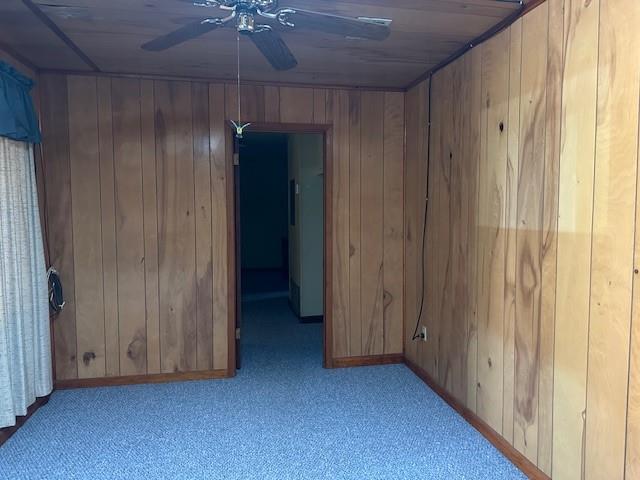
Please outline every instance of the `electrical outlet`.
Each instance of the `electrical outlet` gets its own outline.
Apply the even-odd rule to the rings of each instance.
[[[427,331],[427,327],[426,326],[422,326],[421,329],[421,333],[420,337],[423,342],[426,342],[428,339]]]

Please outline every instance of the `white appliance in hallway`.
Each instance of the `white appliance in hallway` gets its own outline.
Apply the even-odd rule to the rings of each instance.
[[[323,156],[323,136],[318,134],[291,134],[288,138],[289,186],[290,191],[289,200],[289,285],[289,296],[292,309],[304,321],[321,319],[323,314],[323,235],[324,216],[323,199],[324,195]]]

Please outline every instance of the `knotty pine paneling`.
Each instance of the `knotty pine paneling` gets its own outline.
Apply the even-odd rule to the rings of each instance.
[[[58,380],[229,369],[228,332],[233,313],[229,233],[232,223],[227,189],[230,144],[227,120],[237,118],[237,89],[234,85],[118,77],[44,74],[41,78],[49,234],[53,264],[62,272],[68,306],[55,323],[56,376]],[[404,209],[404,93],[249,85],[241,87],[242,121],[331,125],[331,189],[333,263],[331,268],[333,334],[332,343],[334,358],[402,353]]]
[[[502,431],[503,393],[503,369],[504,361],[503,336],[506,224],[505,206],[507,151],[508,134],[504,127],[505,120],[508,114],[509,74],[509,31],[507,30],[486,42],[481,49],[481,78],[483,103],[481,109],[481,139],[480,162],[478,168],[477,227],[477,263],[476,270],[478,331],[477,390],[477,413],[496,431]]]
[[[361,244],[362,257],[360,283],[361,287],[362,349],[365,355],[371,355],[384,350],[383,339],[384,328],[383,317],[384,290],[383,285],[383,249],[384,233],[383,229],[384,199],[379,193],[384,190],[384,173],[383,150],[384,128],[384,92],[366,92],[362,94],[361,143],[361,172],[366,172],[361,177],[361,213],[362,217]],[[350,244],[349,255],[353,252]]]
[[[145,277],[145,262],[144,237],[142,147],[141,124],[141,85],[138,79],[113,79],[112,84],[112,112],[113,124],[115,209],[116,213],[117,291],[120,370],[120,375],[133,375],[146,373],[147,368],[147,355]],[[72,85],[68,84],[69,97],[75,95]],[[100,322],[101,318],[86,318],[86,322]],[[70,145],[74,143],[75,137],[70,135],[69,140]],[[76,282],[76,289],[82,289],[84,286]],[[83,355],[92,353],[79,351],[79,355]],[[82,318],[76,314],[76,319]]]
[[[73,225],[71,221],[71,191],[69,131],[69,105],[67,85],[67,78],[62,76],[54,76],[40,78],[41,105],[42,143],[45,167],[41,173],[46,177],[46,214],[48,227],[49,261],[59,271],[65,294],[65,308],[56,318],[54,325],[54,346],[56,375],[60,378],[78,378],[78,361],[76,335],[75,281],[73,259]]]
[[[362,117],[361,108],[361,93],[357,91],[349,92],[349,251],[360,252],[362,244],[362,211],[361,196],[362,192],[361,169],[361,121]],[[363,355],[362,343],[361,282],[361,255],[349,255],[349,328],[348,336],[349,340],[349,347],[355,355]]]
[[[633,1],[596,0],[589,2],[547,0],[504,31],[435,74],[431,80],[431,138],[423,128],[430,108],[427,100],[428,80],[406,93],[405,242],[405,356],[422,366],[438,383],[477,414],[539,468],[554,479],[635,479],[640,473],[640,346],[638,275],[640,210],[637,198],[640,76],[639,37],[640,3]],[[425,258],[426,278],[421,278],[421,237],[423,225],[424,181],[428,146],[430,151],[429,196]],[[429,341],[411,341],[422,294],[426,300],[420,323],[429,327]],[[465,342],[457,342],[461,312],[467,312]],[[465,357],[466,368],[458,368],[455,362]],[[459,278],[465,278],[470,288],[465,292]]]
[[[553,446],[553,457],[565,459],[555,464],[554,472],[562,478],[572,478],[571,473],[582,470],[586,402],[589,323],[582,320],[589,317],[591,277],[593,186],[595,158],[598,58],[597,53],[599,22],[599,0],[590,4],[574,3],[566,6],[564,36],[565,46],[563,108],[573,115],[563,115],[560,170],[559,217],[557,251],[557,289],[555,342],[559,346],[555,350],[554,387],[557,399],[554,403],[554,430],[563,432],[563,436],[555,435]]]
[[[104,306],[102,240],[100,206],[100,176],[93,173],[99,170],[99,151],[97,103],[97,83],[92,79],[79,77],[70,80],[68,86],[76,93],[69,97],[69,136],[78,137],[79,141],[70,144],[70,177],[72,205],[74,249],[74,271],[79,287],[76,291],[76,315],[85,318],[105,318]],[[78,374],[80,378],[101,376],[105,374],[106,368],[105,358],[104,321],[78,324],[76,332],[78,349],[85,353],[78,365]]]
[[[520,138],[517,210],[516,250],[517,274],[516,278],[515,363],[514,446],[532,462],[537,463],[538,446],[540,359],[541,344],[544,340],[541,336],[542,315],[541,308],[543,302],[542,295],[543,227],[544,202],[546,117],[547,42],[540,42],[540,38],[547,38],[548,28],[548,1],[530,13],[523,22],[522,37],[522,50],[528,54],[522,57],[521,69],[520,114],[519,134]]]
[[[600,0],[600,20],[597,119],[595,151],[594,195],[592,235],[590,325],[588,352],[586,423],[585,469],[593,473],[593,478],[618,478],[625,472],[625,447],[627,424],[630,330],[632,307],[631,297],[634,277],[635,219],[637,192],[638,142],[638,109],[640,89],[640,35],[637,26],[640,21],[640,4],[632,0],[613,1]]]
[[[397,168],[393,159],[404,158],[404,93],[384,93],[383,180],[383,279],[383,350],[385,354],[401,352],[403,348],[403,336],[402,329],[397,327],[397,318],[403,318],[403,285],[396,280],[403,278],[403,244],[404,238],[403,219],[404,185],[403,180],[404,173],[403,168]]]

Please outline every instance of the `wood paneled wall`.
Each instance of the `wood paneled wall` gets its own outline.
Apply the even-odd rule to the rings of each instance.
[[[640,477],[640,282],[637,266],[640,259],[640,209],[638,203],[638,111],[640,91],[640,4],[635,0],[548,0],[504,31],[435,74],[431,81],[431,135],[428,141],[428,82],[407,93],[405,300],[405,354],[547,474],[557,479],[634,479]],[[421,260],[427,154],[430,144],[429,199],[423,285]],[[428,326],[428,342],[410,341],[423,294],[425,306],[419,324]]]
[[[227,182],[230,178],[230,137],[226,120],[236,118],[236,86],[193,82],[98,76],[71,76],[47,74],[41,78],[48,233],[52,264],[62,273],[68,305],[55,323],[55,355],[57,380],[233,369],[228,341],[233,321],[233,280],[230,275],[232,212]],[[327,153],[332,172],[332,280],[333,356],[344,357],[402,352],[403,146],[404,124],[404,93],[263,86],[242,87],[243,121],[267,123],[331,124],[332,149]]]

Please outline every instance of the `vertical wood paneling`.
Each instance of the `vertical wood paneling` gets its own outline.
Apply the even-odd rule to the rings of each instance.
[[[562,93],[562,74],[564,50],[563,35],[563,0],[548,0],[548,44],[547,59],[545,159],[543,193],[544,198],[543,213],[541,275],[542,286],[541,291],[540,356],[539,365],[538,434],[538,454],[537,465],[544,472],[550,476],[552,465],[553,390],[555,310],[556,298],[556,290],[558,206],[561,127]]]
[[[189,371],[196,368],[196,288],[194,196],[193,135],[191,86],[187,83],[173,83],[156,81],[155,85],[156,103],[156,155],[157,161],[159,266],[160,316],[161,366],[163,372]]]
[[[427,107],[419,104],[418,86],[407,92],[405,96],[405,125],[406,137],[404,175],[404,211],[405,215],[404,222],[405,241],[404,246],[404,299],[405,303],[404,310],[405,325],[404,323],[405,355],[414,362],[418,361],[417,356],[425,344],[411,340],[417,325],[423,319],[418,319],[419,288],[423,287],[421,279],[418,275],[420,256],[417,250],[417,243],[419,239],[417,211],[419,206],[417,188],[417,179],[418,163],[420,159],[418,148],[419,132],[419,109]]]
[[[116,229],[114,159],[112,121],[111,78],[97,78],[97,95],[100,171],[100,196],[102,244],[102,258],[104,305],[105,371],[106,376],[114,376],[119,374],[120,368],[117,287],[117,248]]]
[[[72,214],[71,184],[69,160],[69,123],[67,77],[58,75],[44,77],[40,85],[43,112],[42,116],[43,130],[43,148],[45,159],[45,173],[47,200],[48,231],[50,248],[50,262],[60,273],[62,282],[65,286],[65,308],[56,319],[54,326],[55,375],[59,379],[68,379],[77,378],[78,372],[77,363],[75,295],[75,288],[73,258],[73,239],[72,224],[69,220]]]
[[[640,21],[640,4],[633,0],[600,0],[600,17],[598,91],[591,276],[590,319],[588,358],[585,467],[589,479],[621,478],[624,474],[631,301],[635,220],[636,180],[638,149],[638,110],[640,87],[640,37],[637,27]]]
[[[639,274],[638,265],[640,265],[640,236],[636,234],[635,240],[634,263],[632,316],[630,354],[629,391],[628,395],[627,428],[625,470],[626,478],[635,478],[640,477],[640,285],[638,285]],[[640,222],[640,200],[636,198],[636,229]],[[640,167],[639,169],[637,182],[640,182]],[[640,142],[638,154],[640,159]],[[638,133],[640,136],[640,124]]]
[[[362,322],[361,297],[362,293],[361,286],[361,274],[362,250],[361,245],[362,220],[361,185],[361,95],[359,91],[349,92],[349,355],[362,355]]]
[[[314,123],[314,89],[308,88],[286,87],[280,87],[280,121],[283,123],[295,123],[310,124]]]
[[[226,370],[231,367],[229,341],[233,334],[232,223],[228,192],[231,177],[229,120],[237,117],[234,85],[111,77],[45,76],[44,107],[46,154],[55,171],[46,179],[58,196],[49,199],[50,240],[57,242],[52,249],[66,284],[67,308],[56,324],[56,351],[61,379],[82,377],[121,376],[195,370]],[[326,152],[333,183],[327,190],[331,196],[332,270],[331,315],[335,324],[332,339],[335,357],[402,352],[403,300],[404,94],[398,93],[250,85],[241,87],[244,121],[329,124],[330,151]],[[419,93],[421,142],[421,186],[426,180],[426,88]],[[78,259],[77,271],[83,285],[74,284],[74,258]],[[81,300],[80,316],[75,314],[75,287]],[[369,101],[363,126],[361,96]],[[75,353],[78,344],[86,355],[88,365]],[[362,175],[361,155],[366,155],[367,175]],[[375,261],[364,267],[365,250]],[[80,239],[78,251],[73,250],[73,235]],[[70,118],[74,129],[71,139],[67,129]],[[72,208],[72,194],[81,200]],[[74,160],[70,170],[69,148]],[[375,275],[362,270],[373,267]]]
[[[313,119],[314,123],[319,124],[327,124],[326,111],[326,103],[327,91],[324,89],[313,89],[313,100],[314,104],[313,109]]]
[[[226,143],[224,92],[224,86],[216,85],[209,85],[209,136],[211,163],[212,260],[213,268],[213,365],[215,369],[224,369],[231,368],[228,364],[228,340],[227,335],[229,322],[228,281],[228,268],[227,261],[229,248],[226,231],[230,228],[226,205],[227,204]]]
[[[241,85],[240,92],[240,111],[242,123],[251,122],[265,122],[265,90],[263,86],[257,85]],[[225,86],[226,102],[226,118],[230,120],[238,121],[238,92],[236,84],[228,84]],[[273,99],[271,97],[269,107],[270,110],[269,115],[273,117],[274,113]]]
[[[443,85],[450,106],[448,115],[442,117],[441,130],[442,145],[439,154],[445,175],[445,188],[440,188],[440,200],[446,201],[441,212],[448,213],[440,227],[448,230],[448,246],[444,249],[445,267],[441,272],[444,283],[440,300],[441,304],[440,315],[442,320],[438,340],[438,376],[442,384],[461,402],[466,402],[466,357],[463,353],[467,330],[465,305],[467,300],[466,296],[467,228],[467,170],[465,150],[466,139],[462,136],[457,136],[455,132],[460,131],[467,116],[465,101],[467,94],[463,86],[466,64],[465,59],[460,59],[447,67],[447,71],[443,76],[446,80]],[[443,191],[447,195],[442,197]]]
[[[193,117],[193,133],[195,221],[196,249],[196,365],[199,370],[209,370],[213,369],[213,308],[212,216],[209,126],[209,88],[207,84],[195,83],[192,87]]]
[[[435,299],[435,289],[428,282],[428,277],[426,273],[433,264],[426,257],[422,257],[423,248],[436,238],[437,231],[429,226],[425,216],[427,210],[426,205],[426,199],[428,195],[435,199],[432,188],[432,178],[428,168],[435,168],[435,162],[431,162],[429,158],[429,85],[426,81],[417,87],[417,98],[418,110],[416,118],[416,127],[417,141],[416,150],[417,158],[415,186],[417,195],[420,200],[415,209],[415,240],[416,250],[419,255],[416,260],[415,281],[424,288],[425,284],[432,287],[424,292],[424,299],[421,295],[416,298],[414,319],[419,316],[420,323],[427,326],[429,336],[433,337],[432,327],[435,323],[432,318],[426,315],[427,311],[424,306]],[[420,343],[419,356],[424,359],[431,355],[432,360],[436,359],[437,349],[432,348],[436,342]],[[420,313],[420,303],[424,304]],[[426,234],[422,235],[426,229]]]
[[[78,378],[100,377],[105,375],[105,346],[104,327],[103,271],[101,217],[99,139],[97,103],[97,86],[95,77],[75,77],[68,80],[69,98],[69,136],[77,141],[70,142],[69,152],[74,246],[74,277],[76,282],[75,295],[77,320],[76,324],[78,359]]]
[[[327,116],[331,119],[333,126],[332,136],[333,140],[332,195],[332,209],[333,227],[332,242],[333,268],[332,291],[333,353],[334,357],[344,357],[349,355],[350,338],[348,284],[349,286],[349,162],[345,160],[349,159],[349,99],[348,92],[340,91],[329,91],[327,101]]]
[[[112,103],[115,179],[118,295],[118,311],[120,343],[120,375],[144,374],[147,370],[146,347],[146,334],[145,293],[143,207],[142,182],[140,108],[140,81],[133,79],[112,79]]]
[[[505,270],[505,203],[508,136],[509,53],[510,31],[505,31],[482,45],[482,131],[478,186],[478,243],[477,274],[478,296],[477,301],[478,323],[478,375],[477,414],[498,432],[502,432],[503,392],[504,294]]]
[[[422,258],[422,252],[426,245],[438,238],[436,230],[429,226],[425,215],[428,210],[426,203],[427,196],[432,195],[427,202],[432,203],[431,198],[434,198],[431,173],[428,169],[435,168],[435,162],[431,161],[429,153],[429,82],[423,82],[417,89],[417,99],[418,107],[416,131],[418,137],[417,144],[416,191],[419,199],[421,199],[416,207],[415,234],[416,249],[420,256],[416,262],[418,267],[415,271],[416,282],[424,287],[428,280],[426,273],[433,264],[426,256]],[[432,328],[435,323],[432,318],[428,317],[423,304],[422,314],[419,312],[421,303],[423,299],[422,295],[416,299],[415,309],[416,315],[420,315],[420,322],[427,325],[428,335],[434,338]],[[421,346],[420,354],[424,359],[431,355],[432,360],[437,359],[437,348],[432,348],[436,342],[429,342]],[[424,304],[435,301],[435,288],[425,290]],[[426,235],[422,235],[426,227]]]
[[[423,141],[428,142],[430,151],[429,156],[428,169],[420,164],[418,176],[418,205],[419,231],[422,236],[422,229],[426,228],[426,238],[423,243],[421,236],[417,244],[417,248],[421,258],[423,249],[439,251],[441,246],[440,237],[444,234],[440,226],[441,218],[440,190],[445,188],[441,174],[442,134],[444,127],[442,121],[445,109],[439,100],[432,103],[431,118],[431,136]],[[428,319],[427,333],[430,340],[422,350],[422,361],[426,368],[433,378],[438,378],[439,333],[441,305],[441,272],[439,267],[440,257],[425,254],[425,258],[417,259],[423,269],[422,260],[424,260],[425,278],[424,283],[425,289],[425,300],[428,311],[423,314]],[[442,76],[432,78],[432,98],[444,98],[446,82],[442,80]],[[427,221],[424,227],[425,208],[427,208]],[[428,193],[428,206],[424,201]]]
[[[402,330],[396,327],[403,323],[403,288],[402,284],[403,274],[403,184],[404,128],[404,94],[398,93],[384,93],[383,170],[383,213],[384,225],[383,248],[383,349],[383,353],[394,353],[402,351]]]
[[[565,5],[564,40],[565,50],[563,82],[561,158],[559,177],[560,188],[559,197],[557,257],[557,286],[554,369],[553,458],[562,460],[553,462],[552,476],[565,479],[583,479],[584,439],[585,434],[587,357],[589,319],[592,215],[593,207],[593,182],[595,150],[598,57],[597,53],[599,14],[599,0],[595,0],[589,4],[573,3]]]
[[[469,112],[468,123],[468,142],[466,155],[468,159],[466,170],[469,176],[468,183],[469,192],[468,199],[468,234],[469,238],[468,253],[468,275],[467,280],[468,292],[466,341],[465,345],[467,386],[466,391],[466,404],[472,411],[477,412],[477,387],[478,335],[477,292],[475,286],[477,281],[478,237],[478,207],[479,177],[481,142],[482,73],[482,49],[474,49],[466,60],[470,62],[468,75],[470,86],[468,108]]]
[[[437,210],[439,237],[439,243],[442,254],[438,259],[439,280],[436,300],[439,304],[439,317],[438,329],[435,333],[438,344],[434,366],[437,377],[444,384],[448,383],[447,372],[448,350],[447,345],[451,337],[452,321],[451,309],[453,297],[453,234],[454,226],[453,211],[454,193],[452,188],[454,157],[454,137],[453,128],[455,117],[453,113],[454,97],[453,86],[455,74],[455,65],[451,65],[442,72],[443,86],[442,90],[444,99],[449,106],[446,111],[442,110],[440,118],[439,155],[435,157],[437,177],[441,179],[438,194],[439,206]]]
[[[515,371],[514,446],[533,462],[537,462],[538,446],[538,405],[541,311],[541,274],[543,214],[543,191],[541,187],[544,179],[546,99],[547,61],[547,44],[539,39],[547,37],[548,21],[548,4],[546,2],[523,18],[523,33],[522,48],[527,54],[522,57],[520,119],[520,152],[517,217],[519,227],[516,240],[516,251],[518,264],[516,282]]]
[[[150,80],[141,80],[141,122],[143,189],[145,269],[145,293],[147,349],[147,373],[152,374],[161,373],[160,328],[160,299],[158,260],[158,220],[157,197],[156,152],[155,125],[155,103],[154,82]]]
[[[463,59],[459,59],[451,65],[451,117],[449,128],[448,141],[450,170],[449,179],[449,204],[450,232],[448,289],[446,314],[448,326],[441,334],[440,340],[441,348],[440,354],[439,375],[447,389],[461,402],[465,402],[466,386],[463,380],[463,367],[461,350],[464,343],[466,326],[464,324],[465,318],[463,309],[465,300],[464,286],[466,282],[463,278],[466,260],[466,239],[465,230],[468,222],[461,220],[467,216],[464,198],[467,191],[466,184],[466,177],[463,173],[464,166],[464,138],[456,136],[455,132],[461,130],[465,114],[462,115],[464,91],[463,85],[464,63]]]
[[[520,116],[520,94],[522,55],[522,20],[518,20],[510,29],[509,62],[510,69],[508,119],[506,128],[508,132],[507,165],[505,188],[505,263],[503,349],[503,407],[502,434],[509,442],[513,442],[514,419],[515,341],[517,261],[516,242],[518,225],[517,219],[519,164]]]
[[[361,123],[362,133],[361,156],[361,171],[366,172],[361,178],[361,189],[362,231],[361,244],[362,258],[367,260],[361,264],[361,301],[363,354],[368,355],[382,354],[384,350],[383,289],[383,206],[384,196],[379,194],[384,189],[383,172],[384,99],[384,94],[379,92],[363,92],[362,97]]]
[[[276,123],[280,122],[280,90],[278,87],[270,86],[264,86],[265,108],[265,122],[272,122]]]
[[[439,243],[441,254],[438,259],[438,266],[439,280],[436,300],[439,304],[439,317],[440,321],[435,333],[438,343],[434,366],[437,377],[443,384],[447,383],[445,367],[449,353],[446,346],[451,336],[452,318],[451,310],[453,298],[453,238],[454,214],[453,209],[454,193],[452,187],[455,143],[453,106],[457,95],[453,88],[455,70],[453,65],[443,71],[443,97],[448,105],[447,109],[441,111],[441,123],[439,141],[439,155],[435,157],[437,176],[440,180],[440,187],[438,191],[438,215]]]
[[[427,299],[427,317],[435,319],[433,345],[406,341],[405,351],[450,393],[459,397],[452,363],[458,354],[467,355],[467,386],[473,385],[474,346],[468,342],[463,347],[452,341],[459,293],[456,288],[461,255],[451,257],[452,284],[443,261],[460,247],[461,226],[456,223],[469,181],[457,161],[457,151],[481,155],[481,166],[474,174],[470,163],[466,171],[476,178],[479,196],[475,207],[469,197],[468,228],[478,235],[478,255],[497,255],[500,250],[485,243],[499,240],[500,232],[483,238],[487,215],[501,203],[490,199],[504,197],[504,211],[503,268],[504,298],[496,296],[504,312],[499,343],[487,344],[487,293],[482,282],[487,273],[482,257],[477,258],[478,272],[466,272],[472,287],[469,296],[478,295],[478,413],[486,418],[482,377],[488,377],[488,359],[502,354],[503,366],[494,372],[499,399],[485,404],[502,425],[502,435],[543,471],[557,479],[635,479],[640,471],[640,377],[637,279],[638,257],[638,172],[640,80],[639,33],[640,4],[635,2],[547,0],[496,37],[475,48],[461,59],[479,57],[483,74],[463,73],[464,82],[481,86],[481,111],[472,111],[474,101],[467,105],[468,116],[482,121],[479,147],[465,147],[474,122],[461,123],[458,103],[465,94],[465,86],[458,84],[459,60],[434,75],[433,84],[432,126],[430,142],[433,156],[443,164],[451,152],[451,175],[441,168],[432,170],[430,214],[427,253]],[[406,226],[423,200],[406,175],[405,184]],[[408,122],[416,116],[407,109],[407,172],[411,168],[420,135]],[[421,261],[408,233],[404,251],[407,265]],[[491,166],[499,157],[503,186],[490,185]],[[413,353],[439,349],[439,360],[451,363],[434,371],[431,356]],[[420,296],[418,278],[413,285],[405,284],[406,295]],[[504,117],[504,133],[494,138],[497,119]],[[492,53],[492,45],[507,35],[509,39]],[[407,266],[405,283],[416,277]],[[467,387],[467,406],[476,407]],[[418,94],[416,89],[407,93],[407,102]],[[478,214],[478,224],[473,227],[472,210]],[[473,310],[474,298],[468,299],[468,309]],[[451,289],[443,298],[442,289]]]

